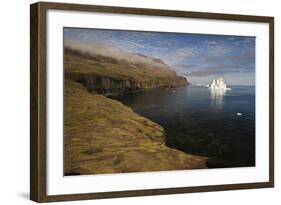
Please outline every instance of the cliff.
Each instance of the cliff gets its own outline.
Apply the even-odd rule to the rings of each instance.
[[[145,56],[140,54],[127,54],[126,58],[128,59],[109,56],[84,51],[71,47],[65,46],[64,53],[64,67],[66,79],[70,79],[82,84],[90,91],[94,91],[98,93],[114,93],[138,91],[139,90],[155,88],[174,87],[185,86],[189,84],[185,77],[179,76],[168,66],[162,60]]]
[[[64,175],[119,173],[130,172],[170,170],[178,170],[200,168],[206,168],[206,158],[192,155],[170,148],[165,145],[165,130],[159,125],[133,112],[129,107],[125,106],[119,102],[95,93],[89,93],[84,86],[76,82],[69,80],[65,80],[64,91],[64,153]]]

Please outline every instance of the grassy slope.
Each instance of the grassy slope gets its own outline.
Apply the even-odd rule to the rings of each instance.
[[[117,101],[112,100],[98,94],[91,94],[80,84],[66,79],[64,96],[65,102],[65,109],[64,144],[65,158],[64,169],[66,174],[86,174],[113,173],[166,170],[176,170],[196,168],[204,168],[206,159],[202,157],[187,154],[183,152],[166,147],[164,142],[165,138],[165,133],[162,127],[155,123],[135,113],[129,108]]]
[[[81,52],[65,49],[64,60],[64,65],[66,76],[73,75],[71,76],[80,75],[92,75],[105,76],[117,79],[125,80],[129,80],[142,83],[145,86],[151,87],[180,86],[187,85],[188,83],[185,78],[177,75],[169,66],[165,64],[161,61],[156,59],[163,66],[157,67],[151,65],[132,63],[127,61],[114,59],[109,57],[97,56],[90,55],[79,53]]]

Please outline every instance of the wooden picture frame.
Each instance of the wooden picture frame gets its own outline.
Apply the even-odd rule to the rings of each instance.
[[[56,201],[79,200],[108,198],[171,194],[230,190],[259,188],[274,187],[274,17],[227,14],[196,12],[151,9],[133,8],[73,4],[40,2],[30,5],[30,199],[37,202],[51,202]],[[232,21],[243,22],[251,22],[264,23],[269,25],[269,114],[269,130],[269,164],[268,169],[269,177],[268,181],[245,183],[183,187],[163,188],[137,190],[115,191],[92,193],[80,193],[52,195],[47,195],[47,131],[47,81],[47,63],[46,59],[47,53],[46,49],[47,45],[47,10],[77,11],[84,12],[97,12],[117,14],[143,15],[147,16],[172,17]]]

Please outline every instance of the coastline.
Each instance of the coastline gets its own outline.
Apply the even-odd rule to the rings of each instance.
[[[65,80],[65,91],[64,95],[65,99],[64,146],[64,175],[121,173],[151,171],[157,171],[180,170],[206,168],[207,158],[190,154],[174,149],[167,147],[165,143],[166,134],[164,129],[156,123],[135,113],[132,109],[115,100],[110,99],[102,95],[92,92],[90,93],[82,84],[69,80]]]

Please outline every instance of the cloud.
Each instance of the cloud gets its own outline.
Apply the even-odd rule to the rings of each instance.
[[[176,50],[172,52],[172,56],[178,60],[184,60],[188,58],[193,57],[195,56],[195,52],[194,48],[186,47],[181,47],[183,48],[176,49]]]
[[[205,48],[207,52],[211,53],[210,54],[214,56],[218,56],[226,54],[226,53],[230,52],[230,48],[226,45],[225,44],[225,43],[218,41],[207,41],[203,42]]]
[[[148,65],[152,65],[158,67],[169,67],[164,62],[159,59],[158,59],[135,53],[126,52],[118,48],[104,43],[95,42],[87,43],[76,40],[66,39],[68,38],[64,39],[64,44],[65,48],[67,48],[80,51],[82,53],[93,55],[101,55],[101,56],[114,58],[120,60],[124,60],[128,61],[132,63],[139,63]]]
[[[81,42],[92,42],[91,44],[82,46],[81,50],[98,54],[126,60],[130,59],[131,62],[140,62],[148,64],[157,62],[153,58],[140,55],[138,53],[159,58],[161,59],[179,74],[183,74],[198,79],[204,79],[209,76],[216,75],[233,75],[237,73],[243,75],[246,73],[252,73],[254,76],[255,62],[255,37],[212,35],[185,34],[173,33],[150,32],[134,31],[107,30],[99,29],[71,29],[66,29],[64,32],[66,39],[75,39]],[[160,63],[158,65],[164,65]]]
[[[188,46],[184,46],[186,47],[181,47],[176,49],[172,49],[169,47],[165,47],[155,48],[150,51],[152,51],[151,54],[158,57],[162,59],[169,64],[172,68],[176,70],[179,68],[177,65],[195,57],[196,55],[196,48],[192,48]]]
[[[182,74],[189,76],[203,77],[211,75],[221,74],[230,73],[234,73],[239,72],[239,68],[235,67],[237,66],[223,65],[219,65],[221,66],[215,66],[213,67],[211,66],[207,68],[203,69],[198,69],[198,67],[195,67],[196,69],[189,72],[185,72]]]
[[[222,41],[205,41],[201,43],[202,46],[190,55],[188,55],[189,58],[174,65],[178,71],[185,75],[189,76],[204,77],[211,75],[233,73],[237,73],[254,72],[255,64],[255,49],[254,45],[253,40],[245,40],[243,39],[238,41],[234,38],[236,40],[235,43],[231,42]]]

